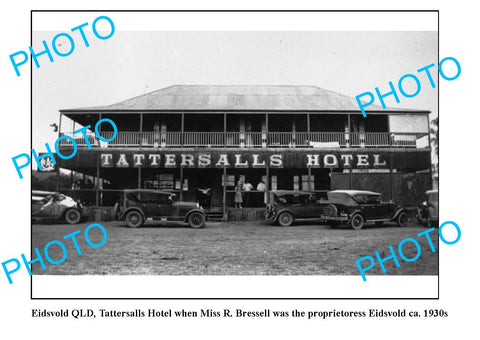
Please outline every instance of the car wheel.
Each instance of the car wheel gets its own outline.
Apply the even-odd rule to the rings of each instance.
[[[380,227],[381,226],[385,223],[382,221],[378,221],[374,223],[376,224],[375,225]]]
[[[406,212],[401,212],[398,216],[396,220],[399,227],[405,227],[407,224],[408,220],[408,216]]]
[[[292,225],[294,219],[292,214],[288,212],[282,212],[278,217],[278,222],[280,226],[284,226],[284,227]]]
[[[362,215],[357,213],[352,216],[350,223],[351,228],[355,230],[358,230],[363,228],[364,223],[364,219]]]
[[[74,209],[68,209],[65,214],[65,221],[69,224],[76,224],[80,222],[81,218],[81,214],[78,210]]]
[[[137,211],[131,211],[129,212],[128,212],[125,218],[126,224],[127,222],[128,227],[132,228],[136,228],[141,226],[143,223],[143,217],[141,213]]]
[[[195,228],[200,228],[204,227],[206,218],[205,219],[205,215],[199,212],[194,212],[188,215],[188,223],[190,227]]]

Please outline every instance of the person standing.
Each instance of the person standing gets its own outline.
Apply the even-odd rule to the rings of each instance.
[[[245,201],[246,207],[250,207],[251,199],[251,190],[253,189],[253,185],[247,181],[245,181],[245,183],[243,185],[243,189],[245,193],[244,192],[245,197]]]
[[[257,186],[256,190],[258,191],[258,203],[262,202],[262,195],[263,197],[263,202],[265,205],[267,200],[266,191],[266,186],[263,180],[264,179],[261,179]]]
[[[242,181],[239,180],[236,187],[235,188],[235,199],[234,197],[235,204],[235,208],[242,208],[243,198],[242,196],[243,192],[243,185]]]

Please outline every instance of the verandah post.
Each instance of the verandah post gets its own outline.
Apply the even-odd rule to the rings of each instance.
[[[226,179],[227,173],[226,168],[227,167],[223,166],[223,190],[223,199],[222,203],[223,209],[223,220],[226,221],[228,220],[226,209],[226,189],[227,177]]]
[[[98,207],[99,207],[99,188],[100,168],[100,152],[97,151],[97,167],[96,172],[95,191],[95,206]],[[100,135],[101,131],[101,123],[98,127],[98,132]],[[103,119],[102,118],[102,114],[100,112],[99,116],[99,120]]]

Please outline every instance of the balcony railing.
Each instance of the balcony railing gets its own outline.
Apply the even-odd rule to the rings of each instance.
[[[168,132],[164,133],[156,132],[119,132],[113,141],[106,143],[101,143],[94,134],[87,134],[89,142],[92,146],[109,147],[159,147],[163,148],[174,147],[197,147],[206,148],[211,147],[268,148],[369,148],[374,147],[429,148],[429,137],[427,133],[399,133],[377,132],[354,133],[334,132],[244,132]],[[86,140],[79,134],[74,136],[70,133],[62,133],[73,137],[78,146],[86,146]],[[109,139],[113,136],[113,132],[101,132],[103,139]],[[60,146],[71,146],[71,142],[62,138]]]

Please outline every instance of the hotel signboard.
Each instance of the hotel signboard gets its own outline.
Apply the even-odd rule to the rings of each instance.
[[[278,152],[274,150],[266,151],[222,150],[212,151],[158,150],[151,151],[121,150],[93,150],[80,152],[73,158],[67,161],[62,161],[60,166],[71,169],[86,167],[96,167],[98,161],[101,168],[181,168],[263,168],[267,167],[274,168],[341,168],[364,169],[377,169],[400,168],[419,167],[428,168],[430,154],[429,150],[391,151],[347,150],[290,150]]]

